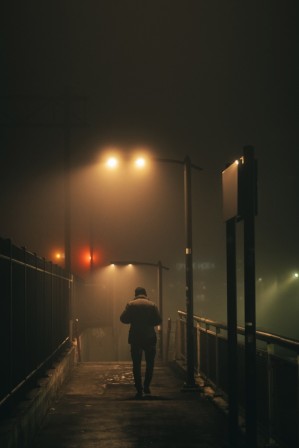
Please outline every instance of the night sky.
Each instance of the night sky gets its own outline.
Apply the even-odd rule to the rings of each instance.
[[[243,154],[243,145],[254,145],[258,166],[259,209],[256,224],[256,249],[257,277],[266,282],[257,296],[258,322],[260,327],[298,338],[299,285],[281,290],[287,276],[299,269],[298,157],[298,14],[296,1],[159,0],[43,1],[9,2],[2,8],[1,124],[0,235],[47,258],[51,257],[54,249],[63,248],[63,186],[64,130],[59,125],[63,116],[63,102],[57,98],[69,93],[74,98],[71,104],[72,225],[73,263],[75,269],[81,269],[75,258],[89,243],[91,208],[95,243],[103,265],[113,259],[129,259],[155,262],[160,259],[171,268],[165,283],[166,293],[172,295],[174,306],[184,304],[184,279],[182,266],[184,262],[183,177],[182,166],[161,164],[138,178],[125,166],[118,178],[108,178],[96,169],[106,145],[117,145],[128,158],[137,147],[148,148],[154,156],[183,160],[187,154],[203,171],[193,171],[193,216],[195,307],[197,314],[225,320],[225,225],[222,218],[221,173],[225,166]],[[266,289],[276,283],[275,297],[265,304]],[[240,288],[240,317],[242,321],[243,293]],[[33,127],[37,123],[52,124],[45,127]],[[49,100],[38,100],[36,95],[47,96]],[[241,277],[242,253],[238,260]],[[242,242],[242,224],[238,235]],[[74,96],[86,97],[82,102]]]

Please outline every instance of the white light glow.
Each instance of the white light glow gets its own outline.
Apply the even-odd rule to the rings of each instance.
[[[111,157],[107,160],[106,165],[107,167],[111,169],[113,169],[117,167],[118,165],[118,161],[115,157]]]
[[[138,168],[142,168],[144,167],[146,163],[144,158],[142,157],[140,157],[136,159],[135,162],[135,166]]]

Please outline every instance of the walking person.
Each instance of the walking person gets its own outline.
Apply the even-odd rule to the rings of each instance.
[[[126,306],[120,317],[120,321],[125,324],[130,324],[128,341],[131,346],[131,355],[133,366],[133,373],[136,392],[136,398],[141,398],[145,395],[151,395],[150,386],[154,369],[154,365],[156,353],[156,348],[157,338],[155,330],[155,326],[161,324],[162,320],[157,307],[152,301],[148,299],[145,288],[138,286],[135,290],[135,297]],[[142,382],[141,364],[143,351],[145,355],[146,368],[145,371],[144,382]]]

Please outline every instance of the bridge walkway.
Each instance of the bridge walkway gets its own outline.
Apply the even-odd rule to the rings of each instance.
[[[78,363],[69,381],[62,388],[60,395],[49,411],[39,432],[36,436],[32,448],[171,448],[223,448],[228,446],[227,418],[224,412],[204,394],[199,391],[182,391],[183,379],[169,365],[157,363],[155,369],[150,398],[135,399],[135,393],[130,362],[120,362],[94,363]]]

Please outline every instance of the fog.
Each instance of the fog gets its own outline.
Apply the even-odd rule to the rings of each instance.
[[[297,168],[299,164],[297,118],[298,91],[297,26],[294,4],[249,2],[246,6],[238,3],[192,1],[186,6],[179,2],[153,2],[140,8],[140,2],[126,0],[115,7],[109,2],[77,2],[45,5],[34,1],[16,8],[5,6],[4,47],[5,68],[2,72],[0,205],[1,209],[0,235],[53,262],[64,263],[55,254],[64,254],[65,196],[64,183],[65,127],[65,107],[63,95],[70,93],[71,264],[74,274],[90,281],[90,245],[94,250],[94,272],[98,273],[99,303],[95,312],[101,315],[101,300],[129,300],[135,286],[142,284],[157,301],[155,269],[144,267],[134,268],[135,278],[123,268],[117,268],[114,275],[117,293],[104,294],[102,287],[109,284],[107,267],[113,259],[156,263],[159,259],[170,270],[163,272],[164,300],[164,318],[176,319],[177,309],[185,309],[185,247],[183,166],[156,162],[142,172],[132,171],[130,160],[139,147],[155,157],[164,157],[183,161],[186,155],[204,170],[192,172],[194,290],[194,314],[226,322],[226,245],[222,206],[221,173],[227,164],[242,156],[244,144],[254,145],[258,164],[258,214],[256,218],[256,279],[257,327],[298,339],[299,282],[293,274],[299,270],[298,205],[299,180]],[[244,320],[243,263],[243,225],[241,221],[237,226],[238,240],[238,320],[241,325]],[[114,173],[106,172],[101,164],[108,145],[118,147],[124,163]],[[20,100],[6,97],[10,95],[28,95]],[[36,94],[45,95],[47,99],[36,101]],[[84,102],[76,100],[76,95],[86,95]]]
[[[130,162],[130,149],[126,150],[123,165],[113,172],[106,172],[100,156],[103,152],[100,147],[91,165],[89,160],[80,168],[74,160],[71,175],[71,241],[72,271],[90,283],[90,245],[92,241],[94,253],[94,269],[98,292],[98,308],[94,313],[102,315],[101,300],[113,300],[115,304],[115,313],[120,315],[120,309],[131,296],[137,284],[144,286],[153,300],[157,302],[157,274],[154,268],[138,266],[130,270],[123,267],[117,267],[113,275],[113,293],[111,283],[111,272],[106,268],[112,260],[156,263],[160,260],[169,270],[163,272],[163,315],[165,322],[170,317],[174,323],[179,309],[185,310],[185,250],[183,165],[153,162],[149,168],[139,172],[133,171]],[[256,220],[256,262],[257,324],[258,328],[298,339],[297,313],[298,309],[298,281],[293,275],[297,269],[298,240],[296,236],[297,210],[294,206],[296,179],[287,177],[283,183],[275,183],[276,168],[275,159],[264,160],[257,150],[257,158],[259,165],[259,208]],[[5,212],[1,221],[1,236],[12,238],[13,242],[57,263],[64,263],[54,257],[57,251],[64,252],[64,176],[62,155],[56,152],[49,153],[52,169],[42,170],[41,165],[30,164],[25,152],[10,172],[15,180],[10,186],[7,194],[2,196],[2,208]],[[193,223],[194,303],[194,313],[200,316],[226,322],[226,290],[225,225],[222,214],[221,165],[225,166],[225,155],[219,155],[215,163],[202,171],[192,170]],[[238,244],[238,313],[240,325],[244,320],[243,261],[243,222],[237,224]],[[200,157],[196,155],[193,159],[194,163],[201,164]],[[27,163],[25,183],[22,167]],[[242,147],[239,152],[235,151],[235,157],[242,155]],[[272,195],[266,194],[272,188]],[[125,331],[121,325],[119,331]]]

